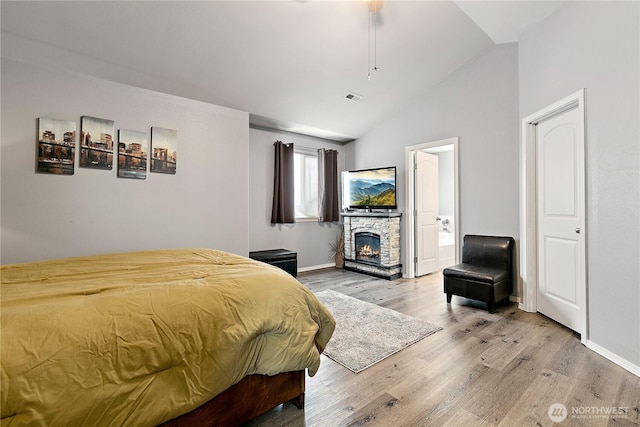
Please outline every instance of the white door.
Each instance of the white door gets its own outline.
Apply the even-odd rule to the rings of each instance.
[[[415,164],[415,196],[416,218],[415,222],[416,238],[416,276],[423,276],[439,269],[439,251],[438,203],[438,156],[420,151],[416,151]]]
[[[585,332],[583,303],[586,290],[585,279],[584,181],[584,136],[578,108],[567,111],[540,122],[537,127],[536,143],[537,161],[538,260],[537,311],[581,334]]]

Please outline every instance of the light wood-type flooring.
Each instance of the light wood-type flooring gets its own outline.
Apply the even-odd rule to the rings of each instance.
[[[554,426],[548,412],[552,404],[561,403],[567,408],[568,417],[557,426],[640,426],[640,378],[613,363],[582,345],[578,335],[541,314],[523,312],[513,303],[498,306],[494,314],[487,313],[484,304],[454,296],[450,306],[446,303],[441,272],[415,279],[384,280],[335,268],[300,274],[297,278],[314,292],[328,289],[429,321],[443,329],[358,374],[352,372],[324,356],[317,376],[307,377],[305,410],[299,410],[289,402],[250,422],[249,426],[460,426]],[[618,415],[602,415],[603,412],[618,412]]]

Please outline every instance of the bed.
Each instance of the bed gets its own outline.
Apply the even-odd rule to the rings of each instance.
[[[263,263],[225,252],[207,249],[182,249],[112,254],[1,266],[1,425],[137,425],[232,425],[241,423],[291,399],[299,407],[303,406],[305,369],[311,377],[318,371],[321,353],[332,335],[335,324],[333,317],[311,292],[284,271]]]

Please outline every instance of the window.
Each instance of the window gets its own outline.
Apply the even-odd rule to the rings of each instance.
[[[294,157],[295,195],[295,211],[296,219],[318,219],[318,156],[316,150],[300,148],[295,147]]]

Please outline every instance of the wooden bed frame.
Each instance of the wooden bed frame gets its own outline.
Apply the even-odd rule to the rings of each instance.
[[[261,375],[250,375],[201,406],[190,412],[161,424],[162,427],[220,426],[237,426],[267,412],[280,404],[291,401],[298,409],[304,409],[305,375],[305,370],[299,371],[282,373],[273,376]]]

